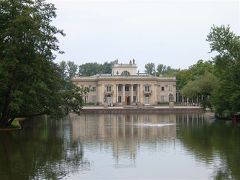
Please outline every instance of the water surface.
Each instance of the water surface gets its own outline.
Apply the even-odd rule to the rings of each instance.
[[[24,130],[15,132],[0,132],[0,179],[110,179],[240,179],[240,130],[239,126],[214,121],[203,114],[164,114],[160,115],[154,114],[84,114],[80,116],[72,115],[60,120],[47,119],[46,117],[25,121],[23,124]]]

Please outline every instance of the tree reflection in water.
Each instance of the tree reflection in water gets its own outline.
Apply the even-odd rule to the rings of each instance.
[[[177,136],[188,150],[188,152],[194,155],[199,161],[204,162],[208,164],[216,163],[214,173],[211,175],[216,179],[240,179],[240,126],[234,126],[230,123],[227,124],[223,121],[218,120],[210,124],[201,117],[197,116],[181,115],[177,115],[177,123],[179,127],[177,132]]]
[[[82,144],[78,142],[73,143],[72,144],[70,134],[71,127],[67,120],[59,120],[57,121],[49,119],[43,119],[44,117],[23,122],[23,126],[24,130],[15,132],[0,132],[0,139],[1,144],[0,149],[0,179],[58,179],[79,171],[79,169],[90,169],[90,163],[83,158],[83,148]]]
[[[149,173],[146,177],[150,177],[154,171],[157,178],[161,178],[162,173],[167,177],[178,178],[173,174],[176,172],[181,174],[181,169],[184,173],[188,169],[198,172],[196,167],[184,167],[184,162],[181,163],[181,167],[171,164],[176,160],[170,158],[183,158],[194,163],[200,162],[202,167],[206,169],[211,168],[205,173],[212,173],[210,176],[216,179],[240,179],[240,127],[220,122],[211,122],[200,114],[162,114],[160,115],[152,114],[83,114],[80,116],[70,116],[70,119],[55,120],[47,119],[37,119],[25,121],[23,124],[24,130],[13,132],[0,132],[0,179],[53,179],[77,177],[90,174],[90,177],[100,178],[93,173],[100,171],[100,173],[110,173],[112,169],[120,178],[122,170],[129,169],[128,173],[131,173],[135,177],[142,178],[144,174]],[[144,154],[148,157],[149,153],[155,157],[147,164],[144,160],[144,158],[149,160]],[[167,167],[170,173],[166,172],[158,167]],[[144,166],[144,172],[138,168]],[[196,177],[208,177],[209,174],[206,176],[193,176]],[[171,154],[166,152],[171,150]],[[157,157],[162,160],[158,161]]]

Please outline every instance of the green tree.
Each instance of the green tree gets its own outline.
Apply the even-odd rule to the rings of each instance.
[[[212,164],[212,159],[216,158],[216,153],[220,154],[218,161],[220,162],[212,175],[216,179],[240,179],[239,169],[240,147],[240,128],[232,126],[232,124],[226,124],[225,122],[217,121],[210,123],[207,119],[205,120],[199,116],[198,117],[189,115],[189,123],[184,123],[185,116],[181,115],[177,115],[177,120],[179,128],[178,136],[180,140],[184,145],[184,147],[191,151],[195,158],[209,165],[210,160]]]
[[[191,73],[189,69],[185,69],[180,71],[176,74],[177,83],[176,81],[176,86],[177,90],[181,90],[192,78],[191,77]]]
[[[100,64],[95,62],[93,63],[86,63],[79,66],[79,68],[78,75],[83,76],[90,76],[98,74],[111,74],[112,70],[112,68],[113,64],[117,62],[118,61],[112,61],[110,62],[104,62],[104,64]]]
[[[67,129],[71,127],[71,122],[65,119],[66,117],[56,121],[48,117],[40,116],[41,117],[36,117],[30,121],[25,121],[21,123],[24,128],[29,130],[18,133],[1,133],[0,140],[1,144],[0,149],[0,179],[21,179],[62,179],[71,173],[78,172],[79,167],[85,168],[89,168],[91,164],[84,155],[84,151],[83,144],[81,144],[80,140],[74,141],[70,138],[67,137],[69,133]],[[17,164],[18,168],[15,168]]]
[[[162,75],[166,73],[166,69],[167,69],[166,65],[160,64],[157,66],[157,71],[156,69],[157,73],[156,71],[157,75],[157,76]]]
[[[64,78],[66,80],[71,80],[75,75],[76,77],[78,69],[78,65],[77,65],[72,61],[62,61],[59,63],[59,67],[60,73],[63,79]]]
[[[79,66],[79,68],[78,75],[83,76],[91,76],[99,73],[100,71],[100,66],[99,64],[95,62],[96,63],[86,63]]]
[[[77,74],[78,67],[74,62],[70,61],[69,62],[68,60],[67,65],[68,78],[71,79]]]
[[[104,64],[101,64],[100,67],[100,72],[103,74],[111,74],[112,71],[112,67],[115,61],[110,61],[112,62],[104,62]]]
[[[205,71],[205,73],[197,78],[196,80],[190,81],[185,85],[181,91],[181,94],[186,97],[191,98],[191,99],[198,98],[203,108],[210,107],[211,109],[212,105],[210,99],[211,95],[217,84],[217,80],[215,76],[211,73],[207,71]]]
[[[187,69],[186,69],[180,71],[176,71],[177,85],[177,89],[179,90],[183,89],[186,84],[191,81],[193,81],[200,78],[207,72],[213,73],[214,71],[214,66],[213,62],[210,61],[198,60],[197,63],[194,64]]]
[[[60,74],[63,79],[67,79],[67,65],[66,61],[61,61],[59,64],[59,68]]]
[[[164,65],[163,64],[159,64],[157,67],[156,71],[156,75],[159,76],[176,76],[176,74],[181,70],[179,69],[170,68],[172,67]]]
[[[15,1],[9,0],[0,0],[0,7],[0,65],[0,125],[9,126],[15,117],[22,116],[28,116],[45,113],[48,114],[59,114],[55,112],[68,113],[70,107],[74,109],[74,111],[79,112],[78,108],[82,105],[81,92],[77,94],[78,88],[74,87],[67,90],[63,90],[67,87],[65,81],[61,78],[59,66],[53,63],[54,56],[53,52],[60,52],[56,35],[59,34],[64,35],[63,31],[51,25],[52,19],[56,17],[55,8],[53,4],[47,3],[43,0],[19,0]],[[75,105],[77,100],[80,105]]]
[[[239,72],[240,68],[240,37],[232,32],[229,26],[224,26],[216,27],[218,26],[213,26],[207,38],[210,44],[211,52],[214,52],[218,54],[213,58],[215,64],[216,74],[219,80],[217,88],[214,91],[212,99],[216,111],[220,116],[224,112],[228,112],[232,114],[240,111],[240,80],[239,82],[240,76]]]
[[[145,66],[145,71],[147,74],[154,75],[155,73],[155,64],[153,63],[147,63]]]

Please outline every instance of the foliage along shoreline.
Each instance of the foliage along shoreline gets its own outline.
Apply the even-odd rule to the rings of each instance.
[[[9,131],[22,130],[22,127],[20,121],[24,120],[26,118],[17,118],[15,119],[14,119],[10,126],[6,127],[7,126],[1,126],[0,124],[0,132],[3,131]]]
[[[230,26],[213,26],[210,31],[209,35],[207,37],[207,41],[209,42],[211,51],[217,54],[210,60],[205,61],[203,60],[199,60],[187,69],[175,69],[162,64],[147,63],[145,66],[145,72],[151,75],[160,76],[175,76],[177,80],[176,87],[177,85],[177,90],[181,96],[181,101],[194,102],[200,102],[201,107],[204,109],[209,108],[216,113],[217,118],[228,118],[240,111],[240,71],[240,36],[231,31]],[[73,62],[69,61],[61,61],[59,64],[63,76],[67,76],[73,77],[77,75],[80,76],[90,76],[99,73],[104,73],[111,74],[111,66],[116,61],[106,62],[103,64],[95,63],[88,63],[77,65]]]
[[[37,114],[47,114],[53,117],[61,117],[67,114],[71,111],[79,113],[83,104],[82,97],[83,90],[73,85],[69,79],[62,78],[58,64],[54,63],[55,53],[63,53],[59,50],[57,35],[65,35],[62,30],[56,28],[55,26],[51,25],[52,21],[56,16],[56,9],[54,5],[43,0],[23,0],[19,1],[3,0],[0,3],[0,9],[1,13],[0,18],[0,78],[0,122],[1,126],[9,127],[16,117],[22,117],[31,116]]]
[[[19,1],[5,0],[1,0],[0,5],[1,14],[0,19],[0,94],[0,125],[8,128],[16,117],[22,117],[31,116],[37,114],[46,114],[56,118],[62,117],[70,112],[74,112],[79,114],[81,109],[84,104],[82,97],[88,90],[79,88],[72,84],[71,79],[75,74],[77,70],[77,66],[68,62],[67,66],[62,63],[58,64],[54,63],[55,53],[63,53],[59,48],[57,35],[65,36],[64,32],[51,24],[56,15],[56,9],[52,3],[48,3],[44,0],[23,0]],[[200,99],[202,107],[213,109],[219,117],[230,116],[240,111],[240,75],[239,71],[240,67],[240,37],[232,32],[229,26],[213,26],[207,38],[210,45],[211,52],[218,54],[209,61],[200,60],[195,64],[191,66],[187,70],[173,69],[171,67],[160,64],[156,67],[152,62],[145,65],[147,73],[159,76],[176,76],[177,80],[177,90],[181,93],[183,97],[191,100]],[[101,64],[93,63],[87,63],[81,66],[79,70],[79,75],[95,73],[106,73],[110,71],[113,62]],[[66,75],[66,67],[69,68]],[[69,67],[73,70],[73,73]]]

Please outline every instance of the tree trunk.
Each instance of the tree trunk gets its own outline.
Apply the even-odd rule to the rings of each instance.
[[[11,126],[12,123],[15,118],[16,117],[13,117],[9,120],[8,121],[7,126]]]
[[[12,123],[15,118],[16,117],[11,117],[11,119],[9,118],[5,118],[1,119],[0,124],[1,126],[6,127],[12,126],[11,125]]]
[[[9,116],[10,112],[9,114],[10,108],[9,109],[10,100],[10,91],[5,98],[5,100],[3,108],[1,117],[0,122],[0,124],[4,125],[2,126],[7,126],[9,118]]]
[[[11,114],[11,110],[9,106],[11,102],[11,94],[14,90],[16,85],[15,77],[16,71],[16,66],[12,72],[12,77],[10,79],[7,92],[5,94],[5,98],[3,108],[1,114],[0,120],[0,124],[2,124],[4,126],[9,126],[9,120],[12,119]]]

